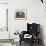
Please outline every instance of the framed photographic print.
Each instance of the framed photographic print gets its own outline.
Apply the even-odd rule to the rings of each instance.
[[[16,14],[15,15],[17,20],[26,20],[27,18],[27,11],[24,9],[18,9],[17,11],[16,9]]]

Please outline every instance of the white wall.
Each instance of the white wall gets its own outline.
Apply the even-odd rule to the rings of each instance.
[[[8,0],[0,0],[0,3],[8,3]]]
[[[7,27],[7,14],[8,4],[0,4],[0,39],[9,39],[9,32],[5,30],[8,30],[6,29]]]
[[[11,38],[15,38],[13,37],[13,33],[17,30],[21,31],[19,30],[23,31],[21,30],[27,30],[27,23],[34,23],[32,22],[36,23],[40,23],[43,27],[44,40],[46,43],[46,35],[45,37],[46,31],[46,22],[45,9],[45,5],[42,4],[40,0],[11,0],[13,1],[9,1],[9,30],[11,33],[10,32],[11,36],[10,34]],[[16,20],[15,15],[16,9],[26,9],[27,13],[27,20]]]

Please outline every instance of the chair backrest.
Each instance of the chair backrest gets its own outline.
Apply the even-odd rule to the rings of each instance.
[[[32,35],[32,34],[36,35],[40,30],[40,24],[33,23],[31,24],[27,23],[27,27],[28,33]]]

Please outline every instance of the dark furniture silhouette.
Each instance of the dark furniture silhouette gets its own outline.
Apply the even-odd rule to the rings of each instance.
[[[19,34],[20,38],[20,45],[22,41],[26,41],[25,42],[27,41],[31,43],[31,46],[32,46],[34,42],[40,43],[39,42],[40,39],[39,38],[40,28],[40,24],[33,23],[31,24],[27,23],[27,31],[23,31],[21,32],[23,33]],[[26,38],[25,40],[24,35],[27,34],[28,34],[32,36],[31,38]]]
[[[43,3],[43,0],[40,1]]]

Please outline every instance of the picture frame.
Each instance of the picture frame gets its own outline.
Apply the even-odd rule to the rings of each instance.
[[[26,20],[27,18],[27,10],[25,9],[17,9],[15,14],[16,20]]]

